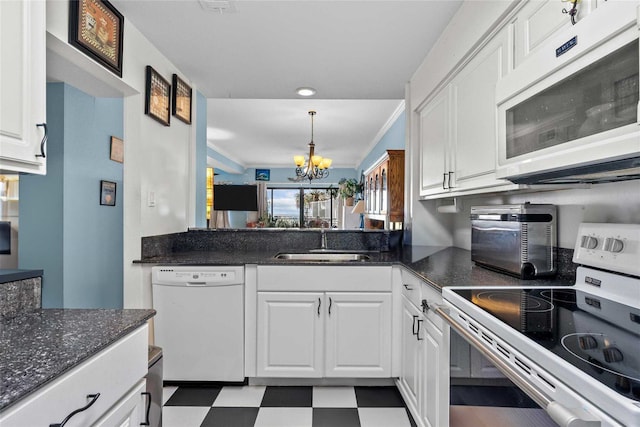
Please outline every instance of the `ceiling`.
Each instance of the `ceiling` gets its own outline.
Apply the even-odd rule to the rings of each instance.
[[[256,0],[110,0],[113,5],[186,75],[208,100],[208,145],[244,166],[274,167],[290,165],[293,153],[305,153],[310,137],[309,109],[318,110],[315,119],[315,140],[319,154],[335,158],[335,166],[355,167],[374,144],[404,98],[404,87],[462,2],[455,0]],[[301,85],[317,88],[317,94],[310,99],[303,99],[294,92]]]

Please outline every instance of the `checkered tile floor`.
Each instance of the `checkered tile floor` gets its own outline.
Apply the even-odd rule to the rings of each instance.
[[[163,427],[346,427],[411,427],[416,425],[404,404],[403,400],[396,387],[330,387],[318,386],[310,387],[252,386],[186,387],[164,387]]]

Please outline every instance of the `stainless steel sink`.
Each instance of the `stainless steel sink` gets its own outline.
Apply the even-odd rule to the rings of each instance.
[[[338,253],[333,252],[329,253],[280,253],[275,256],[275,259],[294,261],[323,262],[350,262],[365,261],[370,259],[369,255],[358,253]]]

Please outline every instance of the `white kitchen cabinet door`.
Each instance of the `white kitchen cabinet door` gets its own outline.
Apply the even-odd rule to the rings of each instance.
[[[518,12],[513,22],[515,65],[517,67],[542,45],[545,40],[562,28],[571,27],[570,15],[563,13],[563,9],[571,10],[571,2],[560,2],[556,0],[538,0],[526,2]],[[596,7],[596,0],[582,0],[577,3],[577,10],[576,21],[578,22],[586,17]]]
[[[325,295],[326,318],[325,365],[325,377],[391,377],[391,293],[336,293],[332,292]]]
[[[452,140],[452,154],[455,158],[455,167],[451,185],[453,191],[461,191],[509,183],[495,178],[497,141],[497,106],[495,100],[496,83],[509,71],[507,61],[509,40],[509,33],[505,29],[499,33],[465,66],[452,83],[453,100],[452,117],[454,129]]]
[[[104,416],[93,425],[93,427],[110,427],[114,426],[127,427],[139,426],[146,422],[146,405],[150,404],[149,397],[143,395],[146,388],[146,380],[143,379],[125,396],[108,411]]]
[[[257,376],[262,377],[301,377],[306,378],[323,376],[323,321],[324,293],[278,292],[258,292],[257,339]]]
[[[447,86],[419,112],[420,158],[420,197],[449,192],[449,176],[448,172],[453,170],[448,156],[450,140],[450,86]]]
[[[41,156],[45,152],[41,145],[45,134],[46,106],[46,81],[45,40],[46,34],[45,1],[0,1],[0,91],[1,95],[0,100],[0,171],[22,172],[46,174],[46,158]]]
[[[420,382],[420,375],[422,367],[422,345],[415,333],[417,320],[422,319],[422,314],[419,309],[403,297],[402,309],[401,338],[401,344],[402,348],[401,357],[402,361],[401,366],[401,374],[399,378],[399,387],[402,392],[405,401],[414,414],[419,414],[420,408],[418,401]]]
[[[448,325],[445,332],[438,328],[427,316],[417,331],[422,341],[422,368],[420,396],[421,420],[424,426],[432,427],[449,426],[449,352]]]

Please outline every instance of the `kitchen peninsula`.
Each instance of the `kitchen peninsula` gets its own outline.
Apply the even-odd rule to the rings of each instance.
[[[40,303],[41,270],[12,270],[0,272],[0,286],[0,425],[22,426],[47,425],[60,422],[73,411],[88,404],[87,395],[96,396],[90,408],[75,416],[85,425],[101,422],[113,423],[127,411],[132,414],[144,406],[140,392],[144,390],[144,378],[147,370],[148,320],[155,314],[155,310],[145,309],[126,310],[82,309],[42,309]]]

